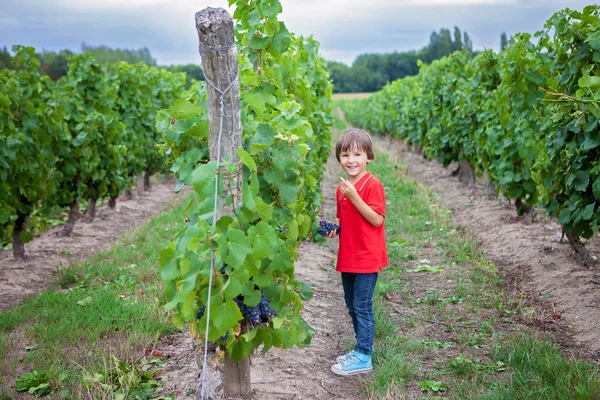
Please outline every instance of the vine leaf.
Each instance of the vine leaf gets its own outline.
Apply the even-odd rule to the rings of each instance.
[[[239,157],[241,162],[253,172],[257,172],[257,166],[255,162],[247,151],[242,148],[237,149],[237,153]]]

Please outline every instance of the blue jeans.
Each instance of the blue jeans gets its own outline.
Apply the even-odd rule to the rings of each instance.
[[[368,273],[364,274],[358,273],[348,273],[342,272],[342,281],[345,300],[349,313],[351,317],[356,339],[356,344],[354,350],[365,355],[371,355],[374,343],[374,316],[372,304],[372,299],[378,276],[378,273]]]

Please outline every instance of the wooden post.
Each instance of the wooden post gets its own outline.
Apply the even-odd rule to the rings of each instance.
[[[242,147],[242,131],[240,109],[240,91],[238,71],[237,51],[233,29],[233,20],[227,11],[221,8],[208,8],[196,13],[195,18],[199,41],[199,49],[206,79],[209,126],[209,152],[211,160],[217,160],[219,132],[222,126],[220,153],[220,160],[238,163],[237,149]],[[249,358],[235,363],[225,351],[223,370],[225,396],[234,397],[242,397],[251,391]],[[217,381],[220,377],[218,369],[211,366],[206,372],[204,389],[205,399],[216,399],[216,388],[220,386]],[[241,194],[239,173],[232,177],[233,181],[231,190],[221,195],[221,205],[229,194],[239,198]],[[232,212],[221,207],[215,218]],[[225,117],[221,119],[221,92],[224,93],[223,109]],[[201,391],[197,389],[197,399],[201,398]],[[222,168],[220,173],[223,175],[227,172]],[[202,362],[198,357],[197,362],[202,366]],[[211,383],[206,382],[210,375]],[[197,356],[201,356],[200,352],[196,351]],[[224,176],[225,181],[230,178]]]
[[[237,149],[242,146],[242,131],[240,111],[240,90],[238,72],[237,50],[233,30],[233,20],[227,11],[221,8],[208,8],[196,14],[196,24],[199,40],[204,74],[219,90],[224,91],[234,82],[232,86],[225,95],[224,104],[225,118],[223,122],[223,133],[221,141],[221,160],[229,154],[234,162],[239,160],[236,153]],[[209,139],[210,160],[216,159],[217,149],[217,144],[220,122],[220,93],[207,82],[207,90],[210,134]]]

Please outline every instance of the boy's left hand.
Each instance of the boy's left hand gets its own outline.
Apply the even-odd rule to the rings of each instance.
[[[351,201],[358,197],[358,193],[354,185],[342,177],[341,176],[342,183],[340,188],[341,192],[345,197]]]

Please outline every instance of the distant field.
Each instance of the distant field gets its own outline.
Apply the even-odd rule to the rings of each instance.
[[[372,95],[372,93],[335,93],[337,94],[333,94],[332,99],[335,100],[349,100],[366,98]]]

